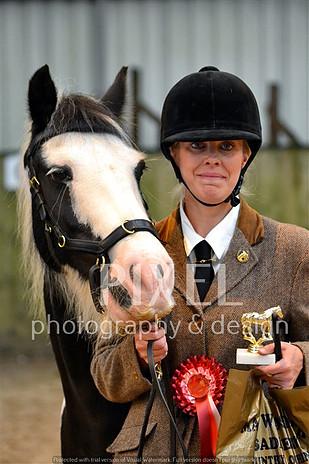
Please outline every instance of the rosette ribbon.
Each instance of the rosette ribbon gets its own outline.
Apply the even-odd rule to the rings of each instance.
[[[197,414],[199,430],[201,454],[201,458],[213,458],[216,454],[216,449],[220,419],[220,415],[218,411],[217,406],[223,401],[224,391],[227,379],[227,372],[225,368],[213,358],[209,358],[204,355],[197,355],[189,358],[179,366],[172,378],[173,397],[176,404],[183,412],[193,416]]]

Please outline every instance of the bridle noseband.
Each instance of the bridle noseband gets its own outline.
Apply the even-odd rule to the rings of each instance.
[[[145,231],[149,232],[159,240],[159,238],[153,224],[150,220],[140,219],[126,220],[106,237],[102,240],[88,240],[71,238],[63,232],[46,203],[41,188],[33,163],[33,154],[41,145],[51,137],[45,137],[35,144],[31,144],[26,153],[24,159],[24,166],[27,168],[32,199],[33,204],[39,215],[40,220],[43,225],[46,240],[52,263],[52,267],[58,272],[60,272],[62,265],[57,256],[55,251],[55,247],[61,250],[77,252],[92,255],[97,257],[96,264],[89,269],[89,279],[93,301],[98,312],[104,313],[105,309],[100,300],[100,286],[103,281],[107,271],[105,265],[111,262],[108,253],[111,248],[124,238],[137,232]],[[103,272],[105,274],[102,279]]]

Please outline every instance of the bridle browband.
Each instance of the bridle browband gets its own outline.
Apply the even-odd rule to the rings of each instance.
[[[27,168],[32,199],[33,204],[39,215],[41,223],[43,224],[45,236],[51,261],[51,266],[58,272],[60,272],[62,265],[56,254],[55,249],[77,252],[92,255],[97,257],[96,264],[89,269],[89,279],[93,301],[98,312],[104,313],[105,309],[100,300],[100,285],[104,278],[102,280],[102,273],[106,273],[105,264],[111,263],[108,254],[110,249],[122,239],[137,232],[146,231],[150,233],[159,239],[153,224],[150,220],[140,219],[126,220],[106,237],[102,240],[88,240],[71,238],[65,234],[53,216],[45,201],[41,187],[33,163],[33,156],[36,150],[40,148],[43,144],[53,136],[45,136],[38,139],[35,143],[31,143],[24,157],[24,166]]]

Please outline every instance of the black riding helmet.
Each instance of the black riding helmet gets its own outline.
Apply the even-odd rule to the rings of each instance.
[[[201,203],[207,206],[214,206],[218,204],[207,204],[195,196],[185,183],[177,166],[170,153],[170,146],[177,141],[231,140],[236,139],[246,140],[251,150],[251,154],[245,166],[241,171],[239,179],[232,193],[224,202],[231,201],[232,206],[236,206],[239,202],[237,196],[240,190],[246,170],[254,158],[262,143],[262,136],[259,112],[256,100],[251,90],[241,79],[232,74],[220,71],[216,68],[211,66],[203,68],[198,72],[189,75],[180,80],[168,93],[163,106],[161,118],[161,149],[166,158],[171,162],[178,180],[184,184],[195,198]]]

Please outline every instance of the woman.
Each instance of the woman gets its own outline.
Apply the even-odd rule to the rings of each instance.
[[[207,67],[185,77],[174,86],[166,97],[162,114],[161,147],[164,155],[172,163],[176,176],[184,186],[184,197],[177,210],[157,225],[158,232],[175,264],[175,306],[171,320],[174,336],[167,337],[163,328],[124,337],[115,336],[108,342],[99,339],[92,363],[92,374],[98,388],[107,399],[117,402],[133,401],[131,408],[120,434],[108,449],[118,458],[135,457],[147,400],[151,385],[147,367],[147,341],[154,340],[153,349],[156,362],[165,359],[171,374],[187,358],[198,353],[213,357],[227,369],[237,367],[235,360],[237,348],[246,346],[239,327],[241,315],[246,312],[262,312],[268,308],[281,305],[286,323],[286,341],[282,343],[282,360],[273,365],[258,368],[260,375],[266,379],[271,387],[292,388],[296,381],[301,384],[309,380],[308,303],[308,277],[309,269],[308,232],[296,226],[283,224],[261,216],[238,196],[246,170],[260,148],[262,139],[258,108],[253,94],[246,84],[237,77],[213,67]],[[149,419],[143,456],[149,458],[167,458],[174,453],[170,438],[168,417],[160,401],[157,397]],[[177,410],[177,423],[191,457],[199,458],[199,440],[196,420]],[[272,344],[260,350],[261,354],[272,353],[274,348]],[[189,266],[197,261],[208,262],[205,266]],[[176,457],[183,456],[177,443]],[[204,249],[204,257],[199,254]]]

